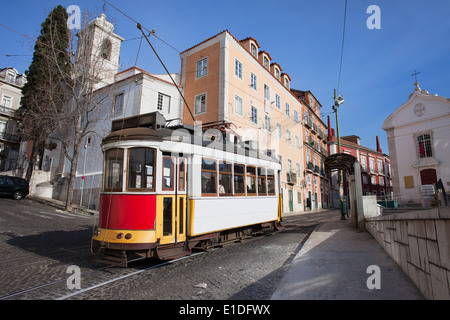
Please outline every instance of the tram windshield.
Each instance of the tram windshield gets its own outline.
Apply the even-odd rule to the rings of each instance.
[[[126,186],[128,190],[132,190],[155,191],[155,183],[154,179],[155,173],[155,159],[156,153],[154,149],[150,148],[132,148],[128,150],[128,156],[127,173],[128,177]],[[116,149],[110,149],[105,152],[105,171],[104,190],[107,192],[122,192],[123,185],[124,165],[124,149],[114,148]]]
[[[146,191],[154,191],[155,187],[154,179],[155,169],[155,150],[150,148],[133,148],[129,149],[128,184],[128,189],[146,189]]]

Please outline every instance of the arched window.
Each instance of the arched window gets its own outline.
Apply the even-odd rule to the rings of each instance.
[[[101,45],[100,54],[103,59],[110,60],[111,56],[112,45],[110,40],[109,39],[105,39]]]
[[[431,138],[429,134],[422,134],[417,137],[417,143],[418,153],[420,158],[428,158],[433,157]]]

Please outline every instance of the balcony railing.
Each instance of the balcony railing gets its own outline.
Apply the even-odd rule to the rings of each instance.
[[[293,185],[297,183],[297,176],[295,172],[291,171],[287,172],[287,183]]]

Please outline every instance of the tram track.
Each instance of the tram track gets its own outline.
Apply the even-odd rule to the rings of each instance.
[[[44,283],[31,287],[0,297],[0,300],[21,299],[25,299],[29,300],[38,299],[66,300],[89,291],[96,289],[123,279],[137,275],[144,272],[180,261],[189,258],[196,256],[205,252],[198,252],[191,255],[168,261],[149,261],[145,264],[139,266],[132,270],[120,268],[110,265],[103,266],[92,270],[82,271],[83,283],[89,282],[89,285],[81,289],[71,290],[66,287],[53,289],[51,287],[68,281],[68,277],[63,277],[50,282]],[[55,297],[46,298],[46,291],[54,292],[55,290],[59,292],[64,291],[64,294],[53,294]],[[98,274],[109,269],[115,270],[108,274],[112,274],[116,277],[108,277],[108,279],[97,280],[106,277],[107,273]],[[34,291],[34,293],[30,298],[30,293]]]

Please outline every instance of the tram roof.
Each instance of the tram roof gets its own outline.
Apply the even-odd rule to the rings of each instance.
[[[157,130],[146,127],[134,127],[115,131],[111,133],[103,139],[102,145],[109,143],[124,141],[177,141],[199,145],[200,140],[202,146],[222,150],[232,150],[236,153],[252,157],[256,157],[263,160],[279,162],[279,159],[266,153],[257,150],[253,150],[241,145],[226,141],[215,141],[200,139],[194,139],[194,133],[190,130],[177,128],[177,130],[166,128],[157,129]]]

